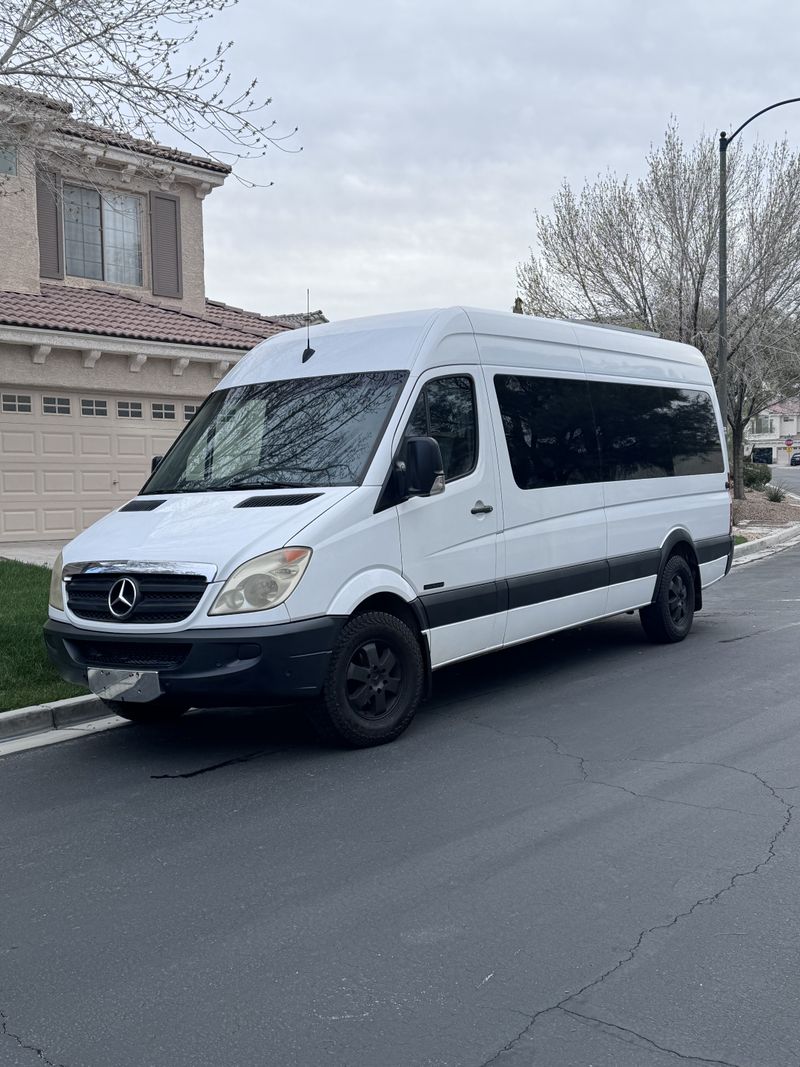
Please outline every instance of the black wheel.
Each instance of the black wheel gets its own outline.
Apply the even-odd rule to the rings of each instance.
[[[321,703],[311,712],[323,733],[352,747],[367,747],[393,741],[407,728],[415,714],[423,692],[425,665],[416,635],[404,622],[390,614],[376,611],[357,615],[345,625],[331,655],[327,677],[323,686]]]
[[[694,577],[690,566],[682,556],[674,555],[667,561],[660,579],[654,602],[639,611],[641,623],[648,638],[655,643],[673,643],[684,640],[691,628],[694,616],[695,588]]]
[[[188,710],[188,705],[164,698],[160,698],[146,703],[132,703],[110,700],[101,701],[108,709],[110,714],[114,714],[139,724],[150,724],[154,725],[168,723],[177,719]]]

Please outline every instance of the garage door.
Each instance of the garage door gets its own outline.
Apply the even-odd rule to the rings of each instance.
[[[61,390],[57,393],[27,389],[0,393],[0,543],[22,540],[58,540],[70,538],[139,491],[149,472],[152,456],[164,453],[199,405],[199,400],[154,398],[146,395],[121,398],[110,394],[86,394]]]

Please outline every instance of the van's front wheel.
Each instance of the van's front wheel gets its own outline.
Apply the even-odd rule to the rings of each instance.
[[[417,637],[405,623],[391,614],[375,611],[357,615],[345,625],[333,651],[322,693],[322,704],[315,711],[315,717],[325,733],[352,747],[367,747],[393,741],[407,728],[415,714],[423,692],[425,668]]]
[[[692,626],[694,614],[695,594],[694,578],[691,567],[682,556],[674,555],[667,561],[661,576],[655,598],[652,604],[640,610],[640,621],[647,636],[653,643],[673,643],[683,640],[688,634]]]

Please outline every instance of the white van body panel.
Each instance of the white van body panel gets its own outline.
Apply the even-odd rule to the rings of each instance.
[[[300,532],[311,522],[354,492],[353,487],[328,487],[314,491],[320,494],[316,499],[299,505],[263,508],[237,507],[246,500],[266,493],[243,490],[226,492],[165,495],[164,502],[155,511],[127,512],[116,509],[71,541],[64,555],[64,562],[127,559],[158,562],[171,560],[194,561],[214,566],[217,580],[226,579],[237,566],[255,556],[296,542]]]

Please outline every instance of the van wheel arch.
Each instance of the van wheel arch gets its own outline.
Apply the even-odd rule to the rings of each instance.
[[[702,586],[698,560],[693,540],[686,530],[680,529],[672,532],[662,546],[660,563],[656,582],[654,587],[653,600],[655,600],[660,584],[664,569],[669,559],[676,555],[683,557],[691,569],[694,582],[694,610],[699,611],[702,607]]]
[[[417,637],[425,668],[426,680],[423,698],[427,699],[430,695],[432,686],[432,670],[429,643],[423,632],[428,627],[422,606],[417,601],[407,602],[398,595],[386,592],[370,596],[359,604],[351,614],[350,619],[366,612],[378,611],[395,616],[407,625]]]

